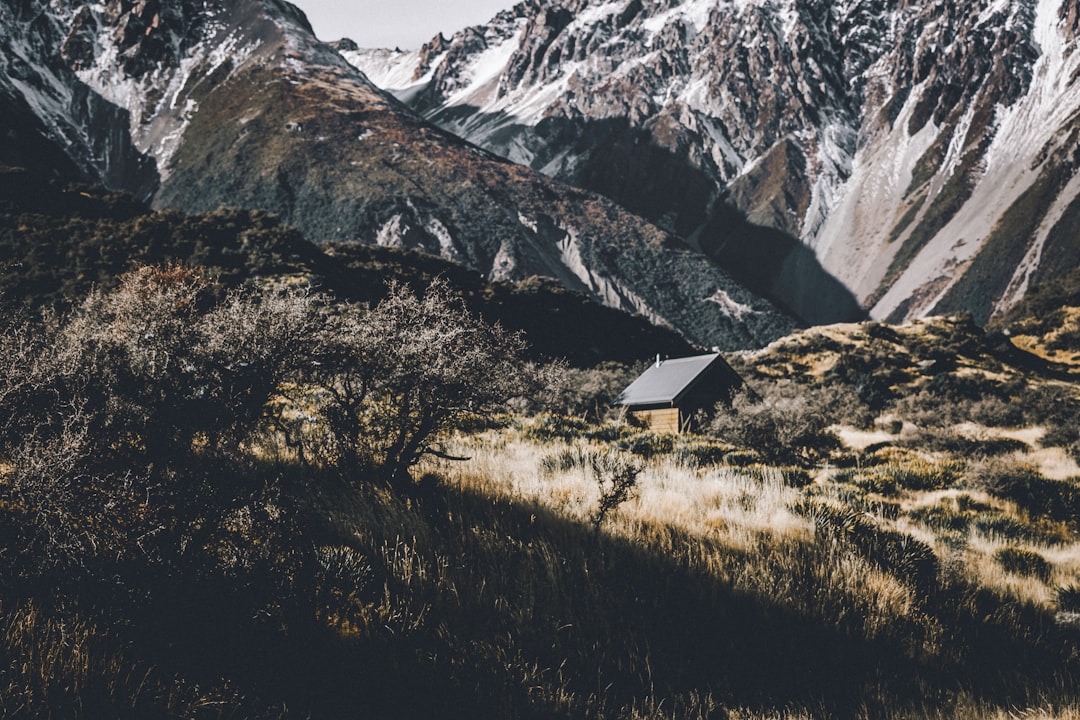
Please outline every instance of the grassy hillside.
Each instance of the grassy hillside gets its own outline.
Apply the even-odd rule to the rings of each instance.
[[[395,422],[427,418],[432,396],[453,399],[513,380],[505,395],[529,392],[527,365],[506,376],[500,355],[465,358],[486,334],[455,339],[452,326],[399,294],[355,316],[291,291],[227,291],[176,267],[126,274],[116,290],[98,292],[74,314],[38,321],[7,319],[0,357],[0,685],[0,713],[7,717],[556,718],[1076,718],[1080,628],[1080,476],[1076,452],[1077,387],[961,316],[895,327],[873,323],[812,329],[735,360],[757,395],[717,414],[709,436],[656,435],[630,425],[555,415],[455,411],[408,477],[380,475],[379,459],[397,451]]]
[[[1059,277],[1034,285],[1019,303],[991,322],[990,328],[1009,335],[1014,344],[1040,357],[1061,365],[1071,373],[1080,369],[1080,283],[1080,270],[1074,270]]]

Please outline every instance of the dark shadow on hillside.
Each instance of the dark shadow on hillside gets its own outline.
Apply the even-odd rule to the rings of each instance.
[[[1022,704],[1049,684],[1073,676],[1069,637],[1035,607],[1014,609],[987,591],[932,591],[923,609],[942,623],[940,640],[964,651],[924,655],[915,625],[885,628],[878,639],[862,637],[860,619],[841,608],[813,610],[828,599],[813,565],[832,551],[808,542],[784,549],[785,582],[776,595],[742,591],[688,560],[678,550],[711,541],[657,528],[665,541],[654,546],[622,540],[528,503],[450,487],[428,478],[401,495],[367,485],[355,486],[300,467],[266,467],[288,490],[274,505],[285,514],[260,534],[267,565],[238,565],[228,574],[199,564],[102,566],[99,585],[66,584],[133,668],[151,668],[144,683],[182,679],[185,686],[224,689],[207,704],[207,717],[327,718],[487,718],[624,717],[628,708],[662,702],[668,712],[687,696],[710,697],[726,708],[809,710],[829,718],[865,717],[910,705],[922,708],[963,688],[981,701]],[[320,575],[312,550],[323,545],[350,546],[359,562],[330,582]],[[83,716],[126,715],[91,688],[77,697]],[[741,549],[727,548],[731,568],[755,562]],[[6,604],[20,590],[0,584]]]
[[[863,321],[869,317],[851,292],[823,268],[812,250],[795,238],[776,229],[752,224],[737,209],[719,200],[700,237],[701,248],[744,284],[769,298],[810,325]]]
[[[963,687],[986,701],[1007,702],[1061,672],[1060,656],[995,622],[957,616],[951,604],[960,600],[944,593],[927,601],[927,610],[945,619],[966,653],[926,658],[908,628],[895,627],[878,640],[858,636],[858,618],[826,623],[782,605],[769,596],[743,592],[683,562],[559,517],[541,507],[430,484],[403,500],[428,526],[428,555],[445,558],[454,593],[418,588],[432,616],[429,629],[408,638],[394,638],[385,650],[392,663],[382,664],[371,658],[363,696],[370,699],[389,691],[392,698],[408,698],[415,706],[402,714],[392,699],[384,710],[399,718],[421,708],[500,717],[551,717],[556,707],[546,705],[544,688],[527,689],[519,673],[533,667],[553,685],[582,699],[600,690],[609,710],[651,698],[666,701],[695,692],[709,694],[730,708],[820,707],[835,717],[852,717],[879,702],[922,704],[927,696]],[[322,702],[357,678],[356,667],[320,655],[310,658],[310,682],[323,684]],[[793,582],[806,588],[806,608],[818,603],[812,571],[816,548],[808,544],[792,558]],[[674,547],[709,541],[666,530]],[[993,598],[984,593],[973,598],[979,612],[997,612]],[[341,529],[329,528],[322,542],[351,542]],[[1057,632],[1033,615],[1026,619],[1050,638]],[[384,540],[394,544],[396,528],[383,527]],[[730,549],[733,566],[743,562],[741,550]],[[337,707],[315,705],[315,713],[336,711]]]

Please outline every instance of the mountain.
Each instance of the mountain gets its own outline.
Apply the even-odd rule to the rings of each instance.
[[[344,49],[349,61],[435,123],[499,154],[581,187],[600,192],[700,246],[742,279],[813,320],[827,315],[844,300],[827,281],[835,277],[873,317],[897,320],[967,309],[983,322],[1021,298],[1031,282],[1051,279],[1079,262],[1080,177],[1076,150],[1080,136],[1080,53],[1076,52],[1080,7],[1076,0],[939,0],[917,3],[900,0],[526,0],[484,26],[469,28],[449,39],[439,36],[415,53]]]
[[[317,41],[301,11],[280,0],[111,0],[103,3],[23,0],[0,7],[0,98],[13,113],[0,116],[0,159],[60,176],[73,171],[82,179],[129,192],[159,208],[205,213],[225,205],[274,212],[316,242],[359,242],[423,250],[471,267],[493,282],[547,276],[602,303],[676,329],[695,343],[732,348],[759,346],[791,330],[795,320],[746,288],[677,235],[633,215],[602,196],[574,188],[497,157],[435,127],[379,89],[330,46]]]

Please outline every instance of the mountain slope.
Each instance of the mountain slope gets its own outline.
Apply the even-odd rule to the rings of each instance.
[[[526,0],[485,26],[466,30],[448,40],[441,36],[417,53],[344,50],[350,61],[436,123],[504,156],[609,196],[691,238],[737,274],[746,260],[731,247],[757,244],[754,228],[743,228],[744,240],[724,233],[733,208],[755,226],[771,228],[787,238],[788,253],[797,240],[875,316],[897,319],[965,308],[983,320],[1021,297],[1031,279],[1045,279],[1078,261],[1074,229],[1080,184],[1073,153],[1080,128],[1080,54],[1075,52],[1079,10],[1073,0],[980,0],[974,3],[828,0],[742,1]],[[787,266],[790,278],[768,290],[806,316],[818,315],[823,273],[812,262],[793,273],[784,250],[769,271],[774,278]]]
[[[165,265],[178,262],[199,268],[223,287],[231,288],[243,284],[310,285],[340,302],[376,304],[387,296],[387,281],[395,281],[422,293],[435,278],[443,278],[474,314],[511,331],[525,333],[530,358],[541,362],[561,357],[574,367],[592,367],[607,360],[633,364],[650,358],[657,352],[678,357],[696,351],[674,331],[597,304],[550,281],[534,278],[519,282],[486,283],[477,273],[452,262],[423,253],[355,244],[314,245],[273,216],[257,211],[223,210],[202,214],[153,211],[124,194],[104,192],[100,187],[46,182],[24,170],[0,167],[0,286],[0,315],[19,308],[64,310],[78,305],[91,290],[113,288],[122,274],[144,265]]]
[[[790,318],[750,292],[676,236],[630,214],[607,199],[557,183],[533,171],[505,162],[428,124],[375,87],[332,48],[317,41],[300,11],[285,2],[120,1],[99,4],[37,2],[16,19],[19,29],[45,23],[52,33],[23,44],[28,67],[62,66],[54,73],[65,92],[86,94],[114,111],[105,128],[92,117],[69,120],[85,136],[108,130],[124,137],[156,173],[152,194],[154,207],[203,212],[227,205],[274,211],[315,241],[376,242],[381,245],[421,249],[466,264],[494,281],[546,275],[609,306],[643,315],[654,322],[676,328],[693,342],[730,348],[756,346],[783,334],[794,325]],[[105,180],[110,187],[137,191],[146,186],[131,173],[105,174],[111,165],[95,154],[70,152],[67,159],[91,178]],[[63,144],[62,132],[45,128],[50,141]]]

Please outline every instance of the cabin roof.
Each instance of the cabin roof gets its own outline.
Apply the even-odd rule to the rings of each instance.
[[[664,360],[652,365],[624,390],[615,401],[616,405],[633,406],[675,404],[713,364],[720,359],[720,353],[711,353],[703,355],[683,358]]]

